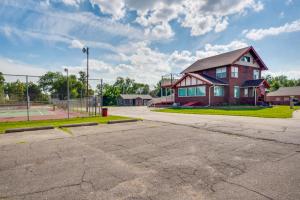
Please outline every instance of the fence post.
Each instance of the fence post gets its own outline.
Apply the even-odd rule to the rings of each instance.
[[[30,119],[29,114],[29,99],[30,101],[29,96],[28,81],[28,75],[26,75],[26,99],[27,103],[26,101],[27,105],[27,121],[31,120]]]

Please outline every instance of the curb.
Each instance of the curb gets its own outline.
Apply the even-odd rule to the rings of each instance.
[[[92,123],[81,123],[73,124],[69,124],[58,126],[59,128],[63,128],[76,127],[87,126],[91,126],[98,125],[98,123],[94,122],[90,122]]]
[[[127,120],[116,120],[108,121],[107,124],[111,124],[122,123],[132,122],[143,121],[140,119],[129,119]]]
[[[10,133],[19,132],[30,131],[45,130],[50,129],[54,129],[54,126],[46,126],[42,127],[38,127],[24,128],[9,129],[5,130],[4,134],[5,133]]]

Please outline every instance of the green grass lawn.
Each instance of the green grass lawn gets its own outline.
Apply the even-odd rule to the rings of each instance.
[[[243,116],[259,117],[268,118],[291,118],[292,116],[293,111],[300,109],[300,106],[295,106],[294,110],[293,108],[291,110],[289,106],[274,106],[271,108],[258,107],[250,106],[228,106],[224,107],[204,108],[170,108],[154,110],[154,111],[159,112],[175,113],[190,114],[216,115],[222,115]]]
[[[120,116],[114,116],[102,117],[96,116],[98,117],[87,117],[77,118],[65,119],[45,120],[28,121],[10,122],[0,122],[0,135],[2,132],[3,134],[6,129],[19,128],[39,127],[42,126],[53,126],[57,127],[61,125],[70,124],[80,123],[95,122],[102,123],[106,123],[109,121],[114,120],[131,119],[131,118]]]

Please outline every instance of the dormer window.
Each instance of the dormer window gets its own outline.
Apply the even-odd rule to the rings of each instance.
[[[226,67],[221,67],[223,68],[217,68],[216,71],[216,77],[219,78],[226,78]]]
[[[251,61],[250,57],[248,56],[243,56],[241,59],[241,61],[250,63]]]

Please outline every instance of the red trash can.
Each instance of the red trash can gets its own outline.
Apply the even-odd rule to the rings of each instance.
[[[108,108],[102,108],[102,117],[107,117],[108,115]]]

